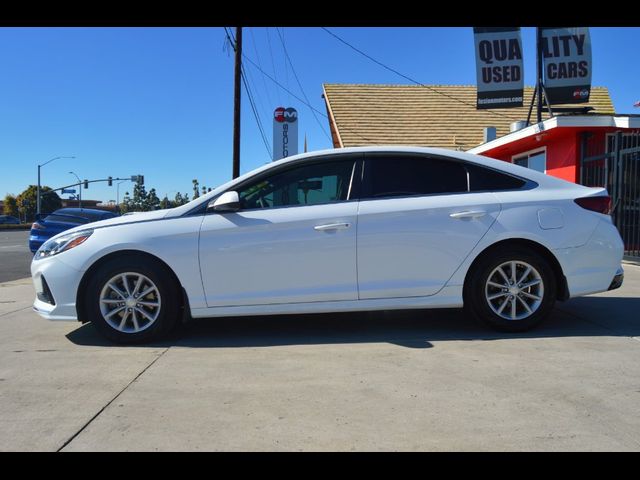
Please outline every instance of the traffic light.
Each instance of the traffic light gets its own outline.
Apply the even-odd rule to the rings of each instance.
[[[144,183],[144,176],[142,175],[134,175],[132,176],[131,177],[131,181],[138,183],[139,185],[143,185]]]
[[[84,181],[84,188],[87,189],[88,189],[89,182],[86,178]]]
[[[112,176],[109,176],[108,179],[108,186],[112,186]]]

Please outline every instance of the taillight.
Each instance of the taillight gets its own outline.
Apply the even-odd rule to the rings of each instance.
[[[46,227],[42,225],[37,222],[34,222],[31,227],[33,229],[39,230],[43,230],[47,228]]]
[[[596,196],[594,197],[585,197],[576,199],[573,201],[583,208],[588,210],[607,215],[611,214],[611,196]]]

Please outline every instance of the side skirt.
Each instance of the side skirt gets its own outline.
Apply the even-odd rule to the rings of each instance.
[[[358,311],[389,310],[436,308],[461,308],[463,303],[461,286],[450,286],[444,288],[436,295],[421,297],[410,297],[360,300],[299,303],[252,305],[244,306],[231,306],[191,309],[191,314],[193,318],[257,315],[292,314],[341,312]]]

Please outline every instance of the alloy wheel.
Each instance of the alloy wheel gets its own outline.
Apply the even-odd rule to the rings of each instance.
[[[100,310],[105,321],[114,329],[120,332],[129,334],[141,332],[151,327],[157,319],[161,310],[161,297],[158,289],[154,282],[142,274],[134,272],[123,272],[113,277],[104,284],[99,297]]]
[[[485,287],[485,298],[492,311],[503,319],[511,321],[523,320],[534,314],[541,306],[544,295],[544,283],[540,274],[532,265],[523,261],[513,260],[501,264],[489,274]]]

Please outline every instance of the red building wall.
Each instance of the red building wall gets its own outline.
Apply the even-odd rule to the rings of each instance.
[[[599,145],[598,151],[589,152],[589,156],[604,153],[606,142],[606,135],[618,130],[611,128],[595,128],[589,129],[564,127],[558,128],[522,139],[516,140],[509,144],[487,151],[481,154],[489,157],[511,162],[513,157],[528,152],[542,148],[546,148],[546,173],[571,182],[578,183],[580,178],[579,164],[581,148],[581,132],[589,132],[594,136],[590,140],[590,145]]]

